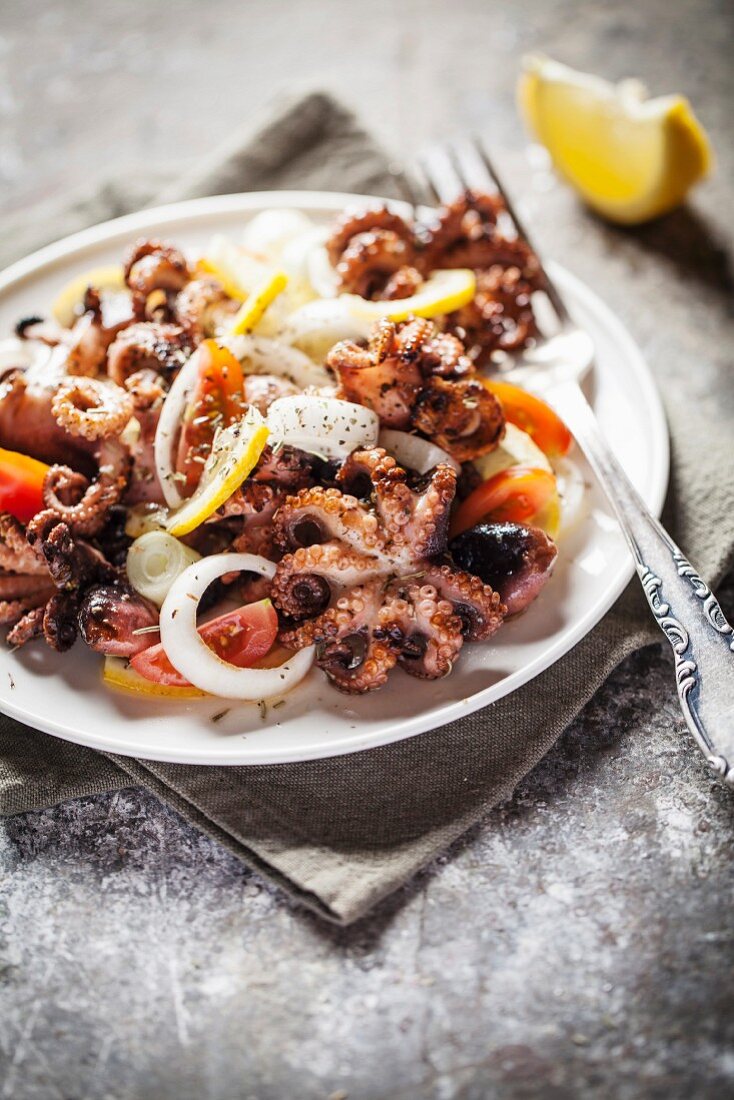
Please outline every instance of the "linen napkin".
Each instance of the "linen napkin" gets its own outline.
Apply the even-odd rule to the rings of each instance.
[[[393,745],[349,756],[291,765],[223,768],[160,764],[102,754],[55,739],[0,715],[0,813],[12,814],[135,783],[142,784],[291,895],[333,922],[349,924],[405,881],[512,791],[626,654],[660,639],[635,581],[603,621],[566,657],[515,694],[461,721]],[[5,263],[44,243],[106,218],[153,203],[212,194],[275,188],[329,189],[389,195],[400,194],[389,162],[349,112],[324,94],[313,93],[281,107],[177,181],[165,177],[140,185],[114,184],[62,204],[46,204],[31,220],[26,213],[6,223],[0,258]],[[715,583],[732,564],[734,541],[734,490],[730,454],[731,388],[725,378],[698,402],[688,400],[690,379],[668,365],[664,388],[672,437],[673,467],[667,522],[694,564]]]

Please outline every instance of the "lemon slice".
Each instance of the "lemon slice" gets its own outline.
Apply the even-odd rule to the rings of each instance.
[[[410,316],[430,318],[457,310],[473,299],[476,289],[475,273],[469,269],[435,270],[415,295],[395,301],[370,301],[355,295],[340,295],[339,300],[346,302],[350,311],[355,318],[372,321],[384,318],[397,322],[405,320]]]
[[[675,94],[648,100],[645,88],[637,81],[624,81],[616,85],[592,75],[578,72],[539,54],[524,58],[524,70],[518,86],[518,102],[527,126],[548,150],[556,168],[592,208],[611,221],[622,224],[638,224],[665,213],[681,203],[692,186],[709,172],[713,159],[710,144],[687,99]]]
[[[77,318],[86,290],[91,286],[101,290],[123,290],[125,286],[123,268],[118,265],[109,265],[95,268],[82,273],[66,284],[53,303],[52,312],[55,319],[65,327],[71,327]]]
[[[275,298],[284,290],[288,282],[288,276],[282,272],[276,272],[266,278],[252,290],[235,316],[230,329],[230,335],[245,335],[251,332]]]
[[[269,430],[259,413],[252,406],[245,417],[226,428],[218,430],[213,441],[211,451],[204,467],[197,489],[169,518],[167,529],[170,534],[179,537],[192,531],[216,511],[234,492],[255,466],[267,442]]]
[[[140,676],[135,670],[130,667],[125,659],[107,656],[103,668],[103,681],[109,686],[135,694],[149,696],[165,697],[179,699],[201,698],[206,697],[206,693],[192,686],[184,687],[178,687],[159,684]]]

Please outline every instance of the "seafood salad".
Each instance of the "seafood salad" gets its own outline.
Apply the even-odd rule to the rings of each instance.
[[[62,289],[48,315],[20,318],[15,335],[0,343],[0,619],[11,647],[43,642],[62,654],[79,640],[98,654],[107,685],[153,696],[190,698],[201,694],[256,701],[282,695],[308,676],[323,674],[341,692],[360,694],[381,688],[393,673],[433,679],[449,675],[464,645],[487,640],[536,598],[554,569],[558,537],[573,516],[583,487],[569,454],[573,438],[549,406],[503,377],[503,367],[538,337],[536,306],[543,289],[537,261],[523,241],[503,233],[501,201],[495,196],[470,193],[418,222],[382,205],[348,211],[328,229],[295,210],[268,210],[250,220],[238,240],[216,235],[200,255],[185,254],[172,242],[152,238],[132,241],[120,265],[85,271]]]

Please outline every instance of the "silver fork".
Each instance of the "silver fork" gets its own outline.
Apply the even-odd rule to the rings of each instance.
[[[538,257],[548,298],[557,319],[558,332],[540,342],[521,367],[501,377],[516,379],[539,394],[552,405],[570,428],[610,502],[633,555],[637,573],[653,615],[673,649],[678,695],[686,723],[710,765],[727,782],[734,785],[734,633],[713,593],[656,518],[648,510],[607,443],[579,384],[592,364],[594,348],[590,336],[575,323],[559,291]],[[502,197],[513,229],[537,253],[481,142],[474,139],[433,150],[422,157],[419,166],[431,198],[441,203],[451,202],[467,189],[498,193]]]

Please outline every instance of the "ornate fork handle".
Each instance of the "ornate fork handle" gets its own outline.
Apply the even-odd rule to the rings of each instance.
[[[660,524],[647,509],[602,436],[595,417],[577,383],[569,382],[552,386],[543,393],[568,423],[614,508],[620,524],[634,556],[637,572],[652,612],[674,651],[678,695],[686,722],[709,763],[723,779],[734,786],[734,632],[712,592]]]

